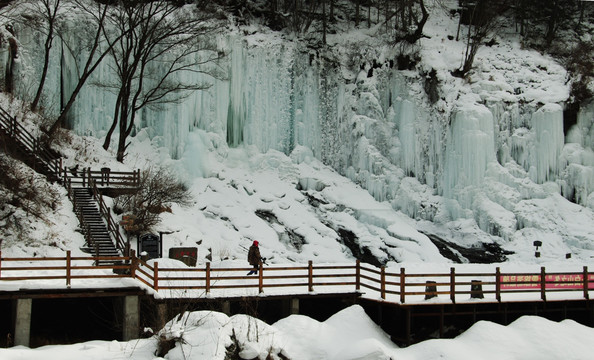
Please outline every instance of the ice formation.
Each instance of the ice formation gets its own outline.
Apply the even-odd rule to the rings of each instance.
[[[354,65],[339,64],[316,51],[288,41],[261,45],[242,36],[230,35],[220,39],[221,47],[229,53],[223,66],[228,76],[224,80],[211,79],[199,74],[189,74],[195,82],[207,81],[213,85],[207,90],[195,92],[184,102],[161,109],[145,109],[139,116],[137,132],[144,131],[157,146],[166,148],[173,159],[182,159],[190,176],[199,177],[209,176],[208,157],[194,155],[214,150],[209,133],[226,140],[226,147],[254,146],[261,152],[276,150],[288,155],[296,148],[308,148],[312,155],[363,187],[379,201],[389,201],[393,207],[416,219],[443,222],[472,217],[481,229],[491,234],[511,240],[516,230],[530,226],[517,207],[523,201],[548,197],[552,191],[594,211],[594,102],[582,107],[576,124],[565,138],[563,132],[563,104],[521,105],[517,102],[466,100],[453,101],[453,111],[435,111],[414,87],[415,78],[406,77],[387,61],[374,68],[373,76],[368,76],[369,60],[351,54]],[[85,88],[71,114],[71,127],[79,134],[103,137],[110,125],[114,95],[95,84],[108,82],[111,76],[108,63],[99,68]],[[77,58],[63,46],[55,45],[44,105],[49,113],[55,113],[61,106],[59,89],[67,95],[75,77]],[[24,31],[18,35],[27,51],[20,60],[19,69],[25,80],[20,83],[20,93],[25,95],[34,82],[39,71],[33,65],[38,37]]]

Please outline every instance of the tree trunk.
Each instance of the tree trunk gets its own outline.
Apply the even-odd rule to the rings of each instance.
[[[8,63],[5,70],[5,84],[4,91],[8,93],[12,93],[14,86],[14,75],[13,70],[14,66],[14,62],[17,57],[18,52],[18,48],[17,41],[12,37],[8,39],[9,47],[9,54],[7,62]]]
[[[322,15],[323,31],[323,35],[322,42],[324,45],[328,42],[326,41],[327,27],[326,8],[326,0],[322,0]]]
[[[101,54],[95,61],[93,58],[98,48],[102,32],[105,17],[107,13],[107,6],[104,6],[101,10],[101,12],[97,20],[97,26],[98,26],[93,43],[89,51],[89,55],[77,84],[67,103],[62,109],[58,118],[52,125],[48,131],[48,142],[52,141],[58,128],[64,123],[67,114],[73,105],[78,94],[90,76],[100,64],[105,56],[110,52],[111,45],[101,53]]]
[[[116,127],[118,123],[119,118],[119,114],[121,99],[121,91],[118,95],[115,106],[114,117],[112,124],[106,135],[106,137],[103,144],[103,149],[108,150],[111,142],[111,138]]]
[[[358,27],[359,23],[360,11],[360,0],[356,0],[355,18],[355,27]]]
[[[44,48],[45,52],[44,57],[44,62],[42,71],[39,85],[37,89],[36,94],[32,103],[31,104],[31,110],[36,112],[39,103],[44,86],[49,66],[49,60],[53,39],[53,24],[50,24]]]

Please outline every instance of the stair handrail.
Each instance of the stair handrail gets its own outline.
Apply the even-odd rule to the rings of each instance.
[[[55,155],[46,143],[35,137],[21,124],[17,121],[16,117],[11,116],[7,111],[0,107],[0,127],[6,130],[7,134],[35,156],[35,161],[39,161],[45,164],[50,172],[51,172],[55,175],[59,174],[60,167],[58,163]]]

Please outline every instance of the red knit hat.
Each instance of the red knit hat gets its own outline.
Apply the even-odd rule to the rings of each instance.
[[[258,241],[254,241],[253,244],[253,246],[258,246],[259,244],[259,242]]]

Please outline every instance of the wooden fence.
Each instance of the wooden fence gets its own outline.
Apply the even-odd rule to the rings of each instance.
[[[87,187],[91,189],[93,196],[98,203],[100,213],[107,223],[109,234],[114,241],[117,249],[127,256],[128,249],[119,230],[119,226],[114,220],[99,191],[99,187],[110,187],[115,193],[118,188],[122,192],[128,192],[136,190],[140,185],[140,170],[130,172],[114,171],[106,167],[99,170],[67,168],[63,165],[62,158],[43,141],[32,134],[10,114],[0,107],[0,134],[4,133],[14,140],[27,153],[33,157],[34,165],[43,164],[47,173],[48,178],[61,181],[67,190],[70,199],[75,202],[72,192],[72,187]],[[88,226],[80,213],[78,219],[88,242],[90,238],[89,224]]]
[[[403,267],[399,272],[390,272],[383,268],[376,268],[358,261],[352,265],[315,265],[311,262],[300,266],[262,266],[257,275],[247,276],[252,267],[226,268],[212,267],[210,262],[201,267],[188,267],[172,268],[160,267],[158,261],[151,265],[136,257],[133,250],[130,257],[99,258],[93,257],[72,257],[68,250],[65,257],[45,258],[3,258],[0,251],[0,284],[5,281],[63,280],[68,287],[75,280],[133,278],[161,294],[178,291],[192,291],[205,295],[224,290],[228,296],[234,290],[258,289],[254,294],[268,293],[274,288],[292,288],[282,293],[348,292],[372,290],[367,296],[383,301],[398,303],[425,301],[441,296],[441,300],[455,302],[475,298],[491,299],[498,302],[511,300],[510,294],[536,294],[531,300],[547,301],[548,295],[561,292],[572,292],[571,299],[589,299],[589,290],[594,291],[594,273],[589,272],[586,266],[579,272],[547,272],[543,266],[537,273],[503,273],[498,266],[493,273],[461,273],[452,268],[446,273],[407,273]],[[120,262],[120,266],[112,264],[98,266],[92,265],[102,261]]]
[[[46,143],[32,135],[25,127],[18,122],[16,118],[12,116],[1,107],[0,108],[0,130],[16,141],[25,149],[32,154],[34,154],[36,163],[43,163],[50,173],[46,175],[53,175],[59,178],[60,168],[60,162],[57,158],[58,154],[49,148]]]
[[[100,266],[94,265],[97,258],[93,257],[75,257],[71,256],[71,252],[67,251],[65,257],[33,257],[11,258],[3,258],[0,251],[0,283],[4,281],[37,281],[42,280],[46,282],[52,280],[64,280],[66,286],[70,287],[73,280],[105,279],[124,278],[128,278],[131,276],[126,272],[130,267],[128,264],[132,261],[129,257],[100,258],[103,260],[122,261],[121,265],[116,265],[112,264],[104,266]]]
[[[74,207],[77,208],[76,200],[73,194],[73,184],[79,184],[90,188],[92,196],[97,202],[100,214],[104,219],[111,238],[114,239],[114,243],[116,247],[124,256],[128,256],[129,248],[120,231],[119,225],[112,216],[111,210],[107,205],[97,184],[127,186],[131,188],[138,188],[140,181],[140,171],[138,170],[131,172],[115,172],[112,174],[104,172],[94,171],[84,168],[80,174],[83,180],[78,180],[63,167],[62,177],[64,185],[68,193],[68,196],[73,203]],[[87,241],[90,237],[90,230],[83,217],[81,212],[77,214],[78,219]],[[111,178],[109,176],[116,176]]]
[[[112,170],[106,167],[99,170],[92,170],[91,168],[71,169],[64,167],[60,164],[61,174],[64,184],[68,183],[70,186],[89,187],[94,183],[98,186],[123,187],[126,188],[137,188],[140,184],[140,170],[136,170],[129,172]]]

